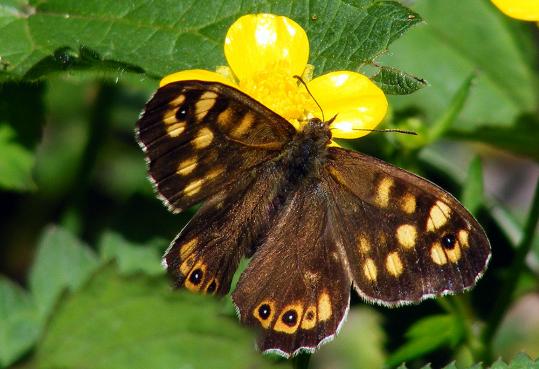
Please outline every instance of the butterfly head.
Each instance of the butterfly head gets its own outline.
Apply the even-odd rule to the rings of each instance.
[[[333,121],[336,118],[334,117],[328,121],[324,121],[318,118],[314,117],[314,118],[309,119],[303,129],[303,132],[305,136],[314,138],[317,141],[322,141],[322,143],[326,144],[330,142],[332,137],[331,131],[330,129],[330,125]]]

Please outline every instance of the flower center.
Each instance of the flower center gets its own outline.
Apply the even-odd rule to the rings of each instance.
[[[289,121],[298,129],[301,121],[305,121],[307,117],[308,112],[313,110],[314,102],[303,87],[298,86],[298,81],[291,75],[290,68],[286,62],[281,62],[261,68],[261,71],[246,79],[239,81],[240,88],[249,95]]]

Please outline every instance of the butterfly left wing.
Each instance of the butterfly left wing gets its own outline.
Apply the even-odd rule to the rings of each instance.
[[[341,240],[328,213],[328,190],[325,184],[316,178],[311,178],[292,194],[270,227],[264,241],[257,250],[248,267],[241,276],[232,297],[243,323],[257,328],[261,331],[258,340],[259,350],[266,352],[275,352],[286,357],[297,354],[300,350],[313,351],[321,344],[329,340],[336,334],[348,311],[350,294],[351,281]]]
[[[171,211],[180,212],[216,193],[228,184],[232,184],[258,165],[278,155],[282,147],[295,133],[294,127],[283,118],[235,88],[216,82],[192,81],[182,81],[171,83],[161,87],[147,104],[144,111],[137,124],[136,133],[138,141],[147,156],[150,177],[160,197]],[[234,191],[234,186],[229,186],[230,190]]]
[[[395,305],[414,302],[433,296],[459,292],[472,287],[485,270],[490,256],[490,244],[482,228],[469,212],[451,195],[429,181],[379,160],[360,153],[338,148],[329,148],[326,175],[332,196],[331,212],[339,219],[339,224],[354,285],[359,294],[368,300],[385,305]]]
[[[234,190],[230,189],[231,185],[225,186],[222,190],[205,201],[192,219],[174,240],[166,252],[163,260],[177,287],[184,287],[192,291],[220,295],[226,294],[229,290],[232,278],[242,256],[251,256],[254,245],[261,235],[265,233],[269,225],[267,219],[272,218],[276,211],[277,183],[282,182],[284,173],[275,163],[271,162],[262,165],[253,172],[241,177],[233,184]]]

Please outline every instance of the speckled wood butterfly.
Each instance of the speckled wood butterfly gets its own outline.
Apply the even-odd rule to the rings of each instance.
[[[482,228],[453,196],[428,181],[377,159],[346,149],[329,146],[331,135],[329,124],[316,118],[310,119],[299,132],[285,119],[238,90],[216,82],[182,81],[162,86],[147,104],[136,128],[138,140],[147,157],[150,177],[159,196],[170,210],[176,213],[202,202],[201,208],[171,244],[164,257],[164,263],[178,287],[209,294],[224,295],[229,291],[232,278],[242,257],[253,257],[242,275],[232,296],[242,322],[260,329],[258,345],[261,350],[288,356],[303,350],[313,350],[334,336],[343,322],[349,307],[351,286],[367,301],[389,306],[417,302],[425,298],[466,290],[474,284],[484,271],[490,255],[489,242]]]

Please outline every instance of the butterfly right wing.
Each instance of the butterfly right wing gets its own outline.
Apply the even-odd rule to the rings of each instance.
[[[429,181],[379,160],[360,153],[338,148],[329,148],[325,177],[332,195],[331,210],[339,224],[356,290],[366,299],[385,305],[395,305],[416,302],[429,297],[462,291],[473,286],[484,271],[490,257],[490,244],[482,228],[469,212],[450,194]]]
[[[137,139],[146,155],[150,177],[159,196],[171,211],[180,212],[216,193],[225,187],[235,192],[233,184],[242,176],[258,165],[278,155],[281,148],[295,135],[295,129],[289,122],[253,99],[236,89],[220,83],[199,81],[181,81],[168,84],[160,88],[147,104],[144,111],[137,124],[136,131]]]

